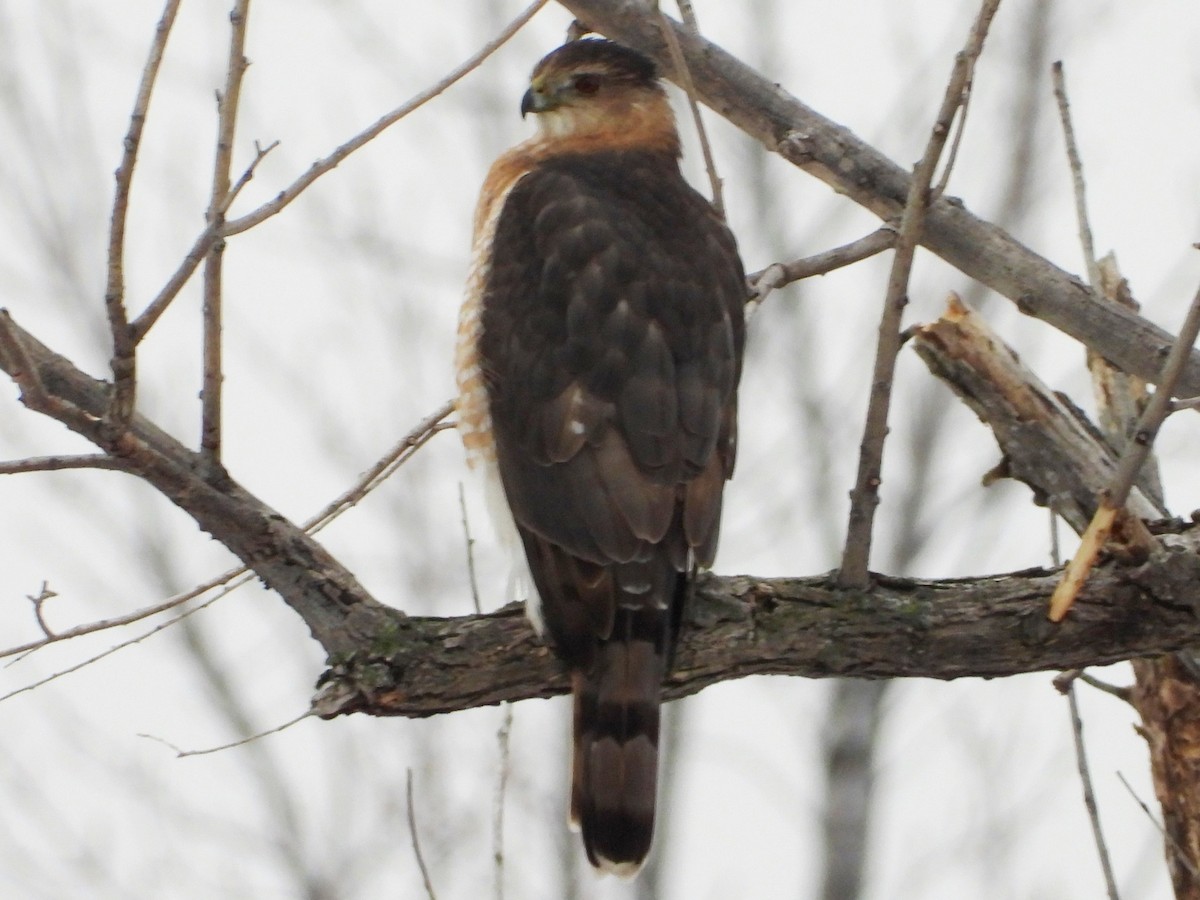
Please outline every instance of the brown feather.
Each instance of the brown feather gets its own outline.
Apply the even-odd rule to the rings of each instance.
[[[647,59],[603,41],[584,41],[553,52],[535,71],[528,107],[548,113],[542,136],[508,153],[492,168],[477,217],[477,258],[460,335],[461,406],[470,425],[463,438],[493,452],[504,492],[527,556],[549,636],[572,674],[575,709],[571,808],[592,863],[627,874],[645,859],[653,834],[661,689],[694,566],[710,564],[716,549],[723,485],[733,469],[737,391],[744,340],[744,276],[732,234],[678,172],[678,141],[668,103]],[[571,93],[579,72],[600,79],[594,97]]]

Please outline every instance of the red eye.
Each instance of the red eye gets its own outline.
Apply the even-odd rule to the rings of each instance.
[[[597,93],[600,89],[601,83],[599,76],[593,74],[588,73],[577,76],[574,80],[574,87],[579,94],[589,95]]]

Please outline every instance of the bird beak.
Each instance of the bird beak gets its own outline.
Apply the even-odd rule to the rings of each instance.
[[[555,108],[560,104],[552,89],[539,81],[535,81],[523,96],[520,109],[523,119],[530,112],[538,114]]]

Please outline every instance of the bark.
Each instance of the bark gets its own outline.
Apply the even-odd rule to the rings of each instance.
[[[1131,700],[1142,719],[1141,733],[1149,745],[1153,780],[1157,797],[1163,811],[1166,857],[1176,898],[1180,900],[1195,900],[1200,897],[1200,792],[1200,697],[1197,687],[1197,668],[1189,655],[1182,653],[1155,659],[1133,661],[1136,681]]]
[[[825,676],[957,678],[971,676],[994,677],[1030,671],[1076,668],[1172,651],[1200,641],[1200,526],[1177,527],[1162,557],[1135,567],[1110,560],[1097,568],[1068,620],[1058,627],[1045,620],[1046,604],[1059,572],[1039,569],[1003,575],[941,581],[877,576],[870,591],[838,590],[831,574],[806,578],[702,577],[684,624],[675,666],[664,690],[668,699],[689,695],[720,681],[755,674]],[[566,693],[569,684],[557,660],[529,629],[520,607],[512,604],[495,613],[455,618],[417,618],[394,614],[391,624],[351,658],[336,660],[325,677],[317,708],[323,716],[359,711],[377,715],[425,716],[475,706]]]

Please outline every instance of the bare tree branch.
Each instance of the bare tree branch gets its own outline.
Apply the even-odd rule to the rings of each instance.
[[[776,263],[746,277],[751,297],[750,303],[761,303],[773,291],[796,281],[830,272],[854,264],[895,246],[896,228],[886,225],[873,232],[848,244],[809,257],[798,259],[788,263]]]
[[[667,699],[690,695],[720,681],[756,674],[827,676],[960,678],[1085,667],[1169,651],[1200,642],[1200,527],[1189,527],[1173,536],[1169,557],[1134,567],[1109,560],[1095,570],[1072,617],[1057,626],[1045,621],[1044,604],[1058,577],[1055,570],[1038,569],[1003,575],[937,581],[877,575],[869,592],[837,589],[831,575],[802,578],[702,577],[682,630],[674,669],[664,688]],[[552,651],[537,639],[517,603],[493,613],[452,618],[407,617],[398,613],[351,657],[337,659],[323,678],[315,709],[324,718],[351,712],[420,717],[503,702],[567,693],[568,677]]]
[[[222,334],[222,278],[225,241],[219,238],[212,243],[206,256],[203,279],[202,338],[203,381],[200,438],[201,453],[206,465],[219,468],[221,456],[221,432],[223,385]],[[242,82],[248,63],[244,53],[250,0],[237,0],[230,15],[230,41],[224,89],[217,95],[218,129],[207,219],[209,227],[219,234],[224,220],[223,206],[231,191],[231,168]]]
[[[142,313],[130,326],[135,344],[140,342],[174,299],[218,238],[224,225],[224,216],[240,192],[253,177],[255,171],[265,156],[280,144],[277,140],[264,147],[256,146],[255,157],[229,191],[217,209],[218,215],[207,224],[175,271]]]
[[[525,10],[479,51],[437,83],[382,117],[372,125],[338,147],[324,158],[313,163],[309,169],[273,199],[252,212],[226,223],[221,232],[223,236],[230,236],[248,230],[280,212],[321,176],[334,169],[351,154],[374,139],[385,130],[443,92],[478,66],[516,33],[549,1],[535,0]]]
[[[114,425],[124,428],[132,415],[136,398],[136,375],[135,342],[129,330],[125,299],[124,254],[127,212],[135,165],[151,97],[168,38],[180,4],[180,0],[167,0],[142,74],[124,143],[124,152],[116,173],[116,184],[109,235],[105,304],[113,343],[112,368],[114,379],[114,389],[108,413]]]
[[[123,471],[127,468],[123,461],[103,454],[89,454],[91,455],[35,457],[5,462],[0,462],[0,474],[13,474],[81,469],[105,469]]]
[[[1074,684],[1070,683],[1066,690],[1078,770],[1080,775],[1085,805],[1096,845],[1106,886],[1107,893],[1110,900],[1120,900],[1106,843],[1103,834],[1085,749],[1082,720],[1080,716]]]
[[[914,170],[901,218],[878,331],[877,346],[855,484],[850,493],[851,503],[838,583],[845,587],[865,587],[869,578],[868,569],[875,511],[878,505],[884,446],[888,432],[888,420],[896,360],[901,344],[900,328],[915,251],[921,237],[929,201],[929,191],[940,158],[983,46],[992,19],[1001,0],[984,0],[963,50],[957,54],[951,76],[922,158]]]
[[[1087,208],[1085,183],[1082,164],[1071,119],[1062,62],[1056,60],[1052,66],[1054,93],[1060,116],[1072,180],[1080,242],[1089,282],[1094,289],[1100,289],[1101,280]]]
[[[942,197],[930,203],[921,243],[950,264],[1016,303],[1021,311],[1045,321],[1105,356],[1124,370],[1153,382],[1161,375],[1158,363],[1168,352],[1173,340],[1167,332],[1129,311],[1098,302],[1088,286],[1016,241],[1004,230],[971,214],[958,199]],[[897,219],[909,194],[909,174],[845,128],[820,115],[716,45],[673,22],[695,90],[702,102],[778,154],[887,221]],[[558,0],[561,4],[596,30],[654,58],[671,78],[675,73],[656,17],[646,17],[644,5],[630,0]],[[1200,352],[1190,354],[1178,387],[1180,397],[1200,396]]]
[[[1131,440],[1121,456],[1120,462],[1109,483],[1101,493],[1099,507],[1081,538],[1081,545],[1064,573],[1062,581],[1052,597],[1049,615],[1052,621],[1059,621],[1067,614],[1101,549],[1108,541],[1118,517],[1150,452],[1161,425],[1169,411],[1171,394],[1200,332],[1200,288],[1194,296],[1179,335],[1167,356],[1157,390],[1140,417]]]
[[[355,577],[309,535],[219,471],[206,473],[202,458],[145,419],[135,415],[124,433],[114,434],[103,422],[112,386],[92,378],[40,343],[6,315],[0,317],[0,332],[8,333],[0,348],[14,344],[21,346],[42,384],[60,400],[46,411],[110,455],[125,460],[138,475],[195,518],[200,527],[218,539],[293,607],[328,653],[349,652],[357,646],[357,635],[371,631],[383,607],[368,594]],[[12,375],[20,367],[8,353],[0,352],[0,367]]]

